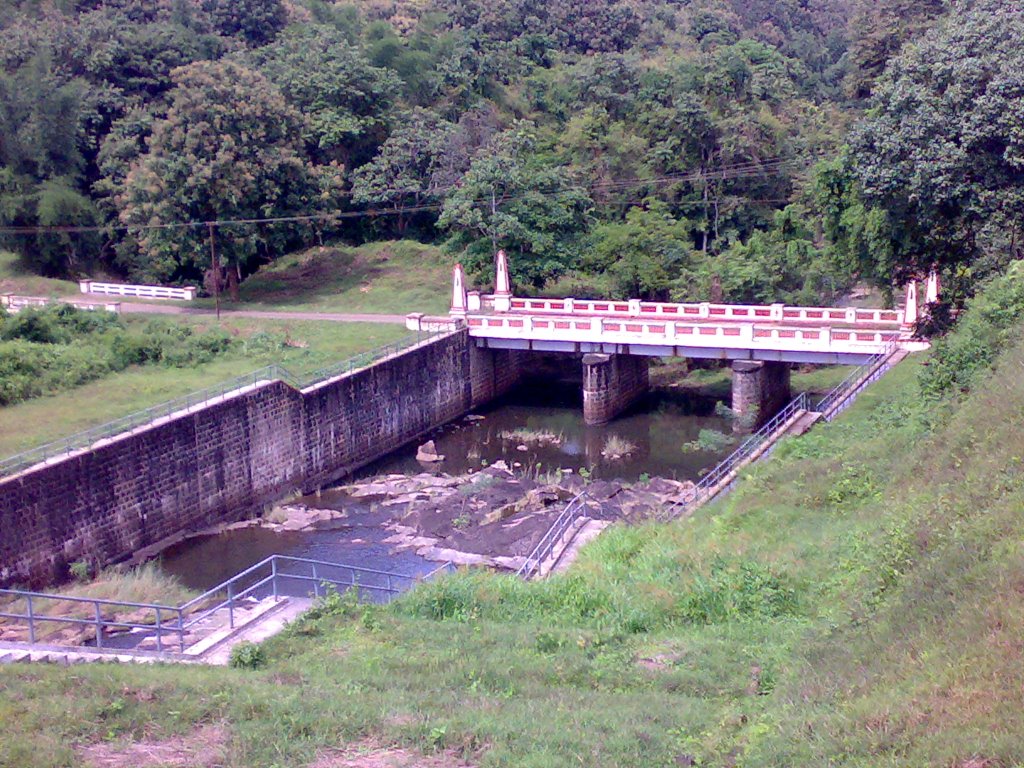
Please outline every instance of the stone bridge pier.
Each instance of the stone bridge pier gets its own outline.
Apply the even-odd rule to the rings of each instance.
[[[740,360],[732,362],[732,409],[737,417],[733,427],[738,431],[755,429],[767,422],[791,400],[790,367],[789,363]]]
[[[595,354],[583,355],[583,392],[584,422],[589,425],[605,424],[627,409],[647,393],[649,386],[649,367],[647,358],[620,354]]]

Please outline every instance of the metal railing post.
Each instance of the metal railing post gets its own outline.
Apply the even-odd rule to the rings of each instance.
[[[229,625],[230,629],[234,629],[235,624],[234,624],[233,583],[229,582],[227,586],[228,595]]]
[[[271,562],[272,570],[272,586],[273,598],[276,602],[279,598],[278,579],[277,558],[273,557]]]
[[[316,564],[314,563],[312,566],[312,575],[314,587],[314,597],[317,598],[319,597],[319,582],[318,580]]]
[[[32,598],[30,595],[26,597],[27,603],[27,612],[28,620],[29,638],[31,644],[36,642],[35,632],[34,615]]]
[[[161,610],[158,606],[155,610],[156,614],[157,647],[159,653],[163,653],[162,632]]]
[[[96,634],[96,642],[97,648],[103,648],[103,631],[100,604],[97,601],[94,605],[94,607]]]
[[[178,610],[178,623],[179,645],[179,652],[183,654],[185,650],[184,631],[183,611],[180,607]]]

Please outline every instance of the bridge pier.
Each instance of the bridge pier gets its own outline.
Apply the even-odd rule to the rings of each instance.
[[[529,353],[511,350],[480,348],[470,338],[470,360],[471,408],[476,408],[507,393],[519,383],[523,370],[523,357]]]
[[[588,354],[583,356],[583,388],[584,422],[589,425],[600,425],[609,422],[641,398],[649,390],[649,368],[647,358],[630,355],[610,354]]]
[[[788,363],[739,360],[732,363],[732,409],[737,418],[733,427],[738,431],[754,429],[765,423],[791,400],[790,375],[790,367]]]

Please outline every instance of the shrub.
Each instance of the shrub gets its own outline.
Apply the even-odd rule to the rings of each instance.
[[[694,580],[692,587],[679,601],[679,611],[682,618],[695,623],[710,624],[734,619],[771,618],[795,613],[797,608],[796,594],[784,578],[759,563],[745,561],[734,565],[721,560],[716,560],[708,576],[698,575]]]
[[[723,450],[731,445],[735,442],[735,438],[722,432],[711,429],[701,429],[696,440],[688,442],[683,445],[683,452],[690,452],[704,451],[708,452],[718,452]]]
[[[247,641],[243,641],[233,647],[230,654],[229,665],[234,668],[245,669],[258,669],[266,665],[267,660],[266,655],[262,647],[258,644]]]

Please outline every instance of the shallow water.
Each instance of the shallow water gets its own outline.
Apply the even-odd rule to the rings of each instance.
[[[474,414],[485,417],[479,420],[461,420],[430,435],[445,461],[427,464],[416,461],[417,446],[408,446],[360,471],[360,477],[391,473],[413,474],[425,471],[463,474],[503,460],[511,467],[516,463],[531,470],[586,469],[596,478],[634,481],[644,475],[683,480],[698,480],[702,471],[716,464],[735,447],[731,445],[720,451],[685,451],[683,445],[696,440],[702,428],[733,435],[731,422],[715,413],[715,400],[683,392],[660,391],[652,393],[625,414],[604,426],[587,426],[583,421],[581,385],[577,380],[526,384],[505,398]],[[614,436],[635,445],[635,450],[621,459],[612,459],[602,455],[608,439]],[[511,435],[516,430],[543,431],[558,436],[559,442],[540,444]]]
[[[400,574],[412,577],[424,575],[438,568],[438,563],[430,562],[410,552],[392,553],[390,546],[380,542],[389,533],[378,528],[355,527],[334,530],[278,532],[256,527],[226,531],[222,533],[191,538],[165,550],[161,557],[161,566],[164,571],[179,578],[184,585],[194,590],[207,590],[227,580],[273,554],[337,563]],[[305,594],[312,589],[312,583],[296,581],[283,591],[287,594]],[[318,575],[348,580],[348,573],[330,573],[321,569]],[[306,570],[297,566],[288,572],[307,574]],[[395,585],[407,586],[404,581],[396,579]],[[359,580],[366,583],[365,577]]]
[[[715,413],[716,400],[683,392],[661,391],[653,393],[610,424],[594,428],[583,423],[581,381],[568,377],[527,383],[508,396],[473,414],[484,418],[462,420],[435,431],[430,437],[445,460],[427,464],[416,461],[417,445],[408,446],[359,471],[357,479],[382,474],[415,474],[426,472],[462,475],[503,460],[516,471],[545,472],[558,469],[585,470],[598,479],[636,481],[644,475],[695,481],[733,449],[730,445],[717,452],[683,450],[684,443],[697,440],[701,428],[731,434],[731,422]],[[194,589],[205,591],[275,553],[415,576],[430,572],[438,566],[410,552],[394,553],[380,541],[389,534],[378,527],[363,526],[326,530],[279,533],[262,528],[246,528],[191,539],[167,549],[162,556],[163,569]],[[313,507],[341,509],[351,512],[367,512],[368,502],[352,498],[338,487],[298,501]],[[602,455],[608,439],[614,436],[633,444],[636,450],[618,460]],[[558,436],[558,443],[535,444],[509,435],[516,430],[544,431]],[[303,595],[310,584],[297,583],[295,587]]]

